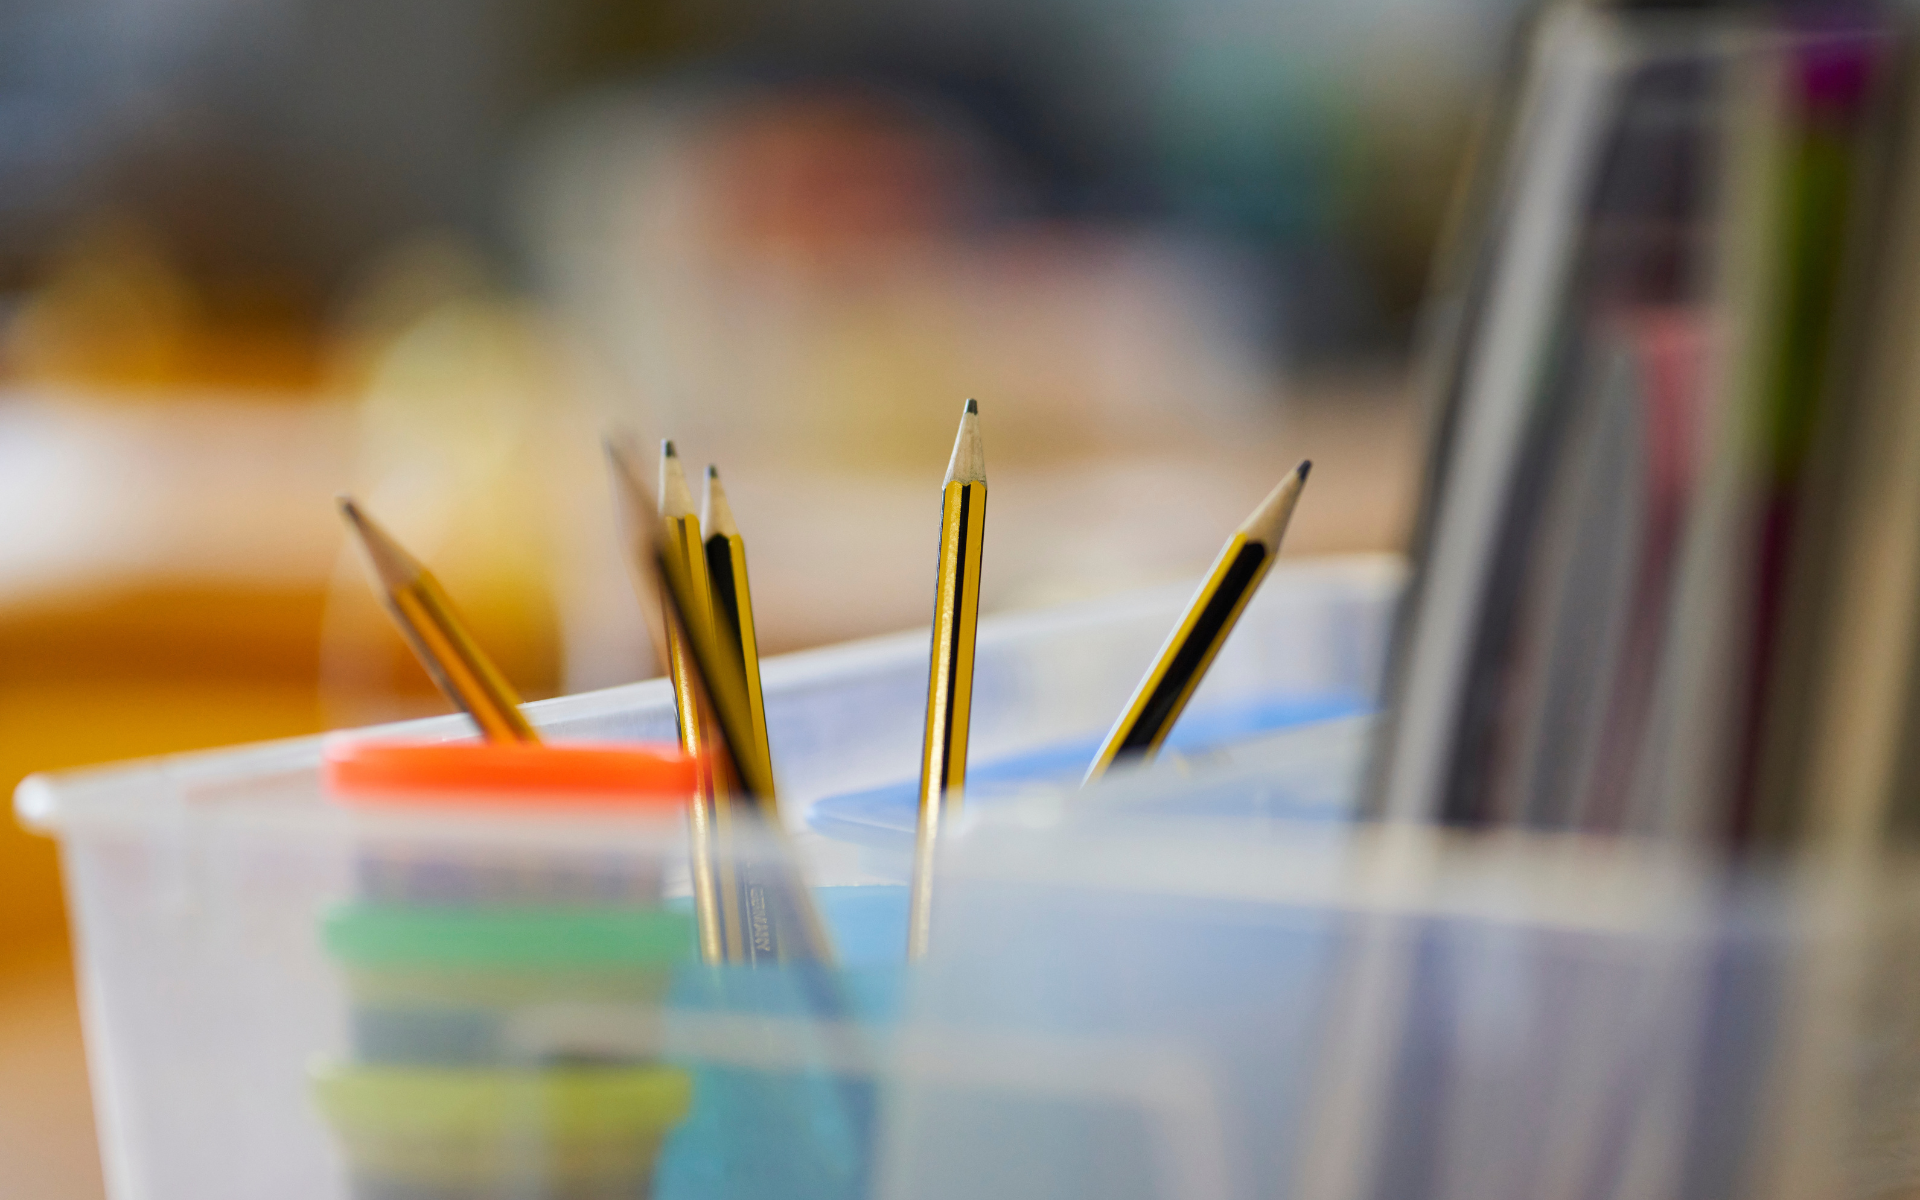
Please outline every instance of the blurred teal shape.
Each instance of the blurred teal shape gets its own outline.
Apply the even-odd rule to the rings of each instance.
[[[689,964],[677,973],[668,1006],[669,1045],[677,1047],[673,1057],[694,1074],[694,1109],[663,1150],[653,1194],[661,1200],[854,1200],[869,1193],[876,1110],[877,1036],[887,1031],[899,1014],[905,977],[906,888],[901,886],[825,887],[814,891],[844,967],[797,963],[776,968]],[[678,1048],[700,1038],[676,1039],[672,1030],[703,1026],[709,1017],[730,1041],[722,1058]]]

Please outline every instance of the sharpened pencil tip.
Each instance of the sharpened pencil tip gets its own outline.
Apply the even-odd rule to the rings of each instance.
[[[738,537],[739,531],[716,466],[710,464],[707,469],[705,493],[701,515],[702,532],[707,536]]]
[[[336,497],[336,503],[339,511],[351,526],[363,536],[377,532],[376,528],[356,502],[350,495],[342,494]]]
[[[980,434],[977,403],[969,398],[963,411],[943,486],[956,482],[967,483],[985,481],[984,451]]]
[[[677,452],[674,443],[671,439],[663,439],[662,444],[662,453],[664,457],[673,458],[677,457]]]
[[[1250,540],[1263,543],[1271,551],[1277,553],[1311,466],[1310,462],[1304,461],[1295,468],[1288,472],[1239,527],[1238,531]]]
[[[341,512],[350,524],[382,583],[391,590],[407,586],[424,573],[424,567],[361,510],[351,497],[343,495],[336,498]]]
[[[663,440],[659,477],[658,507],[662,516],[672,518],[691,516],[696,512],[684,468],[671,440]]]
[[[1296,469],[1300,478],[1303,483],[1310,473],[1313,465],[1311,460],[1303,460]]]

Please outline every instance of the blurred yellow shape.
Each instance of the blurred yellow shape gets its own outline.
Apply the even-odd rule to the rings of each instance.
[[[110,595],[70,595],[0,612],[0,728],[0,784],[8,798],[19,779],[31,772],[317,731],[322,719],[314,680],[322,594],[318,591],[184,588],[133,588]],[[0,823],[0,959],[26,945],[57,940],[65,933],[54,842],[22,831],[9,814]]]
[[[192,290],[159,243],[138,224],[125,218],[110,218],[92,225],[55,258],[47,282],[30,296],[6,331],[6,357],[16,375],[29,381],[73,383],[122,388],[162,387],[179,379],[187,362],[190,331],[199,319]]]
[[[554,447],[573,430],[588,452],[592,446],[570,418],[566,374],[553,337],[527,307],[490,289],[484,267],[452,241],[433,237],[400,249],[373,272],[350,308],[346,334],[333,365],[333,378],[357,391],[358,430],[353,489],[461,601],[461,610],[509,680],[529,699],[560,690],[561,643],[554,591],[557,531],[566,516],[567,481],[559,477]],[[335,574],[324,643],[323,682],[328,714],[337,723],[359,723],[418,712],[419,672],[397,651],[399,640],[367,590],[359,563],[347,562]]]
[[[194,282],[147,227],[127,216],[111,215],[86,221],[68,244],[51,256],[44,281],[32,291],[0,335],[0,370],[23,382],[114,393],[120,396],[169,396],[186,388],[298,398],[310,396],[316,386],[321,330],[297,284],[262,271]]]

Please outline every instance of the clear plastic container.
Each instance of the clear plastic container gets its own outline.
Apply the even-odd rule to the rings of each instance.
[[[943,851],[931,955],[908,971],[896,962],[749,970],[692,963],[678,893],[686,840],[676,819],[583,812],[357,810],[321,795],[314,741],[33,780],[19,795],[23,814],[61,834],[74,899],[92,1073],[115,1200],[586,1197],[1176,1200],[1635,1197],[1864,1197],[1909,1194],[1920,1180],[1919,889],[1903,861],[1726,865],[1643,843],[1351,825],[1336,800],[1357,766],[1364,721],[1295,729],[1198,760],[1126,773],[1091,791],[1034,788],[1020,802],[969,810]],[[781,713],[811,713],[819,745],[859,745],[859,730],[831,725],[881,706],[905,642],[773,663]],[[589,737],[662,730],[641,689],[535,707],[545,725]],[[1081,627],[1039,628],[1033,656],[1098,645],[1096,609]],[[799,761],[792,724],[780,729],[790,766],[834,787],[831,770]],[[1017,674],[1021,642],[999,629],[990,637],[1007,678]],[[822,888],[827,915],[882,888]],[[1329,797],[1321,819],[1300,819],[1299,792]],[[741,843],[743,861],[786,854],[780,843]],[[457,722],[430,722],[410,732],[456,734]]]
[[[1058,792],[967,821],[943,854],[932,936],[890,1064],[877,1193],[893,1200],[1235,1198],[1523,1200],[1564,1197],[1873,1197],[1913,1194],[1920,1175],[1920,993],[1913,964],[1920,945],[1920,868],[1913,860],[1716,862],[1643,841],[1534,834],[1465,834],[1424,827],[1263,819],[1263,775],[1185,778],[1139,776],[1106,794]],[[1209,796],[1204,815],[1184,810],[1197,784]]]
[[[969,805],[942,849],[931,955],[908,970],[899,960],[904,928],[853,949],[897,908],[898,888],[856,886],[861,867],[825,837],[738,843],[740,863],[782,867],[797,843],[843,951],[838,967],[710,968],[691,958],[683,824],[669,814],[553,807],[354,808],[322,793],[317,739],[31,779],[17,796],[24,819],[59,834],[68,872],[104,1158],[114,1200],[506,1200],[658,1196],[668,1200],[1058,1200],[1893,1196],[1920,1188],[1919,890],[1907,862],[1723,864],[1633,842],[1354,826],[1347,816],[1369,728],[1358,718],[1290,729],[1116,775],[1094,790],[1029,785],[1004,803]],[[1175,590],[983,626],[975,754],[1012,757],[1099,729],[1111,718],[1185,597]],[[813,798],[912,775],[925,670],[925,639],[907,636],[768,662],[771,730],[795,827]],[[1197,715],[1276,694],[1370,694],[1397,575],[1389,563],[1290,566],[1271,579],[1193,707]],[[670,738],[669,693],[654,682],[531,706],[556,739]],[[457,738],[465,722],[449,718],[378,730],[382,736]]]
[[[890,905],[886,889],[837,888],[872,876],[818,834],[796,839],[843,949],[841,968],[709,969],[671,948],[685,932],[685,830],[676,818],[569,810],[360,810],[329,799],[319,782],[320,738],[32,778],[16,794],[21,818],[60,837],[76,933],[90,1065],[109,1185],[116,1200],[202,1200],[642,1195],[678,1197],[852,1197],[872,1194],[884,1081],[892,1078],[902,982],[897,950],[849,947]],[[1183,587],[982,623],[975,698],[974,761],[990,763],[1105,730],[1187,600]],[[924,635],[906,635],[767,661],[764,686],[785,814],[798,829],[817,798],[911,776],[917,770],[927,654]],[[1284,563],[1256,599],[1189,710],[1198,717],[1286,697],[1372,698],[1400,572],[1393,559]],[[664,680],[529,706],[550,740],[671,740],[672,700]],[[465,718],[436,718],[363,733],[428,740],[468,736]],[[741,843],[743,861],[786,855],[791,843]]]

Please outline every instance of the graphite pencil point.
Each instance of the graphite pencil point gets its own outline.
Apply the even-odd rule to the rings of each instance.
[[[663,441],[660,466],[658,504],[662,516],[671,519],[696,515],[696,510],[682,461],[678,456],[671,441]]]
[[[406,640],[446,697],[468,713],[488,741],[539,742],[538,735],[520,711],[518,696],[457,615],[452,603],[429,571],[359,509],[350,497],[338,497],[339,507],[355,532],[379,580],[388,609]]]
[[[983,441],[979,430],[978,411],[976,401],[969,399],[966,404],[958,429],[947,472],[942,484],[984,482],[986,478]]]
[[[1260,542],[1270,551],[1277,551],[1305,482],[1311,464],[1303,462],[1280,481],[1238,528],[1237,532],[1243,534],[1248,540]]]
[[[336,499],[340,510],[357,535],[383,586],[390,590],[407,587],[424,573],[424,566],[360,509],[351,497],[342,495]]]
[[[705,491],[701,517],[701,525],[704,535],[709,539],[715,536],[732,538],[739,535],[739,530],[718,471],[716,466],[710,465],[707,469]]]

